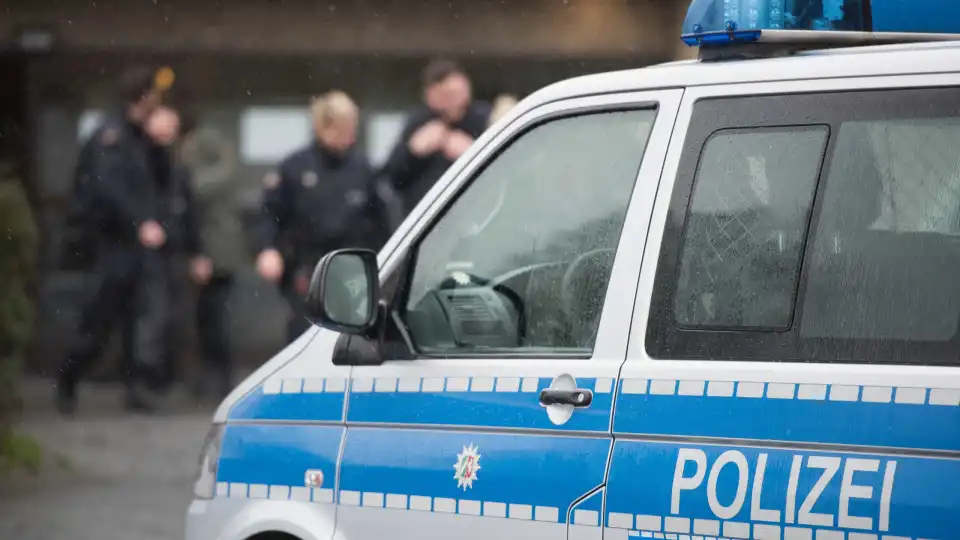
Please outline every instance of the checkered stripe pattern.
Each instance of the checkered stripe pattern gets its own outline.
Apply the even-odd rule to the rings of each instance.
[[[313,488],[300,486],[294,486],[236,483],[218,482],[216,488],[216,497],[220,498],[243,499],[259,499],[321,503],[326,504],[334,504],[334,493],[332,489]]]
[[[742,522],[696,519],[673,516],[636,515],[619,513],[609,513],[607,527],[611,529],[628,529],[631,536],[669,540],[929,540],[905,537],[809,528],[800,526],[783,526],[771,524],[754,524]]]
[[[903,405],[960,406],[960,389],[908,387],[871,386],[828,384],[806,384],[763,382],[750,382],[629,378],[621,380],[621,394],[626,395],[650,395],[698,397],[720,397],[754,399],[766,398],[771,399],[820,401],[875,403],[879,404],[890,403]]]
[[[536,393],[542,381],[550,380],[536,377],[427,377],[423,378],[413,377],[377,377],[375,378],[354,378],[351,390],[354,393],[390,393],[394,392],[425,393],[492,392],[503,393]],[[598,394],[613,392],[613,379],[609,378],[587,379],[593,382],[593,391]]]
[[[542,380],[537,377],[388,377],[363,378],[352,379],[351,393],[453,393],[464,392],[537,393]],[[286,394],[343,393],[348,382],[343,378],[282,378],[278,377],[269,379],[263,383],[263,393],[269,395]],[[608,394],[613,392],[614,378],[587,378],[594,383],[592,390],[597,394]]]
[[[559,509],[555,507],[537,506],[522,504],[509,504],[500,502],[445,498],[414,495],[348,491],[344,490],[339,493],[339,504],[345,506],[356,506],[467,515],[505,518],[557,523],[563,518]]]
[[[400,494],[350,491],[339,491],[339,505],[467,515],[556,523],[565,522],[565,516],[559,508],[521,504]],[[231,483],[222,482],[217,484],[216,496],[221,498],[244,499],[285,500],[326,504],[334,504],[334,490],[295,486]],[[572,524],[584,526],[599,527],[599,512],[591,510],[574,510]]]

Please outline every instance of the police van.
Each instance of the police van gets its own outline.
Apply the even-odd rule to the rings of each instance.
[[[572,539],[946,540],[960,537],[960,33],[960,4],[952,0],[695,0],[682,29],[684,42],[699,47],[699,59],[579,78],[550,86],[529,97],[477,141],[415,209],[378,256],[364,250],[335,251],[318,264],[308,297],[312,328],[234,390],[214,416],[186,525],[187,540]]]

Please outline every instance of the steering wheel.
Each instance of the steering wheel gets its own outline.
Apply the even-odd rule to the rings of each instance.
[[[566,269],[562,278],[559,291],[562,309],[570,325],[572,337],[577,344],[584,343],[585,338],[593,340],[598,329],[599,319],[602,312],[603,298],[584,298],[584,292],[590,293],[596,286],[590,287],[588,280],[582,280],[584,271],[589,271],[592,264],[598,264],[607,269],[612,268],[612,260],[616,252],[614,248],[599,248],[588,251],[577,256]],[[585,305],[584,301],[591,302],[595,306]],[[597,291],[595,296],[599,296],[603,291]]]

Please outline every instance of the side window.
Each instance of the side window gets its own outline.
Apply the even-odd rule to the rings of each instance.
[[[686,140],[659,260],[646,339],[647,352],[654,358],[881,363],[958,364],[960,356],[960,158],[956,149],[960,134],[960,114],[956,109],[956,87],[745,97],[698,101]]]
[[[593,347],[618,241],[647,141],[656,114],[654,109],[594,113],[558,119],[536,126],[513,141],[479,173],[419,242],[400,314],[418,351],[428,355],[471,355],[502,352],[538,354],[589,354]]]
[[[955,338],[960,320],[960,155],[956,149],[960,140],[960,114],[952,116],[937,118],[842,122],[826,180],[821,214],[809,260],[810,267],[801,328],[803,336],[846,339],[905,340],[913,342],[945,342]]]
[[[712,135],[704,146],[694,185],[681,248],[679,276],[675,301],[676,322],[685,327],[741,327],[788,328],[791,321],[801,258],[819,170],[829,131],[826,126],[805,128],[779,128],[721,131]]]

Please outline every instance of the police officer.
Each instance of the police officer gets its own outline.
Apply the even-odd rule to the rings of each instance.
[[[456,159],[460,157],[487,128],[491,109],[488,103],[473,101],[471,81],[465,71],[455,62],[448,60],[435,60],[427,65],[422,74],[423,95],[424,105],[410,114],[395,146],[378,176],[398,194],[402,204],[401,217],[410,212]]]
[[[174,345],[174,298],[178,297],[174,277],[177,272],[174,263],[176,254],[184,254],[190,258],[190,276],[200,285],[210,280],[212,264],[209,258],[201,253],[198,217],[189,171],[181,162],[175,148],[181,134],[181,116],[171,107],[161,106],[152,113],[146,124],[146,130],[153,143],[151,150],[157,193],[157,219],[166,232],[166,242],[158,249],[144,251],[140,284],[140,306],[144,313],[138,322],[135,338],[142,346],[143,353],[151,356],[140,359],[149,365],[159,365],[155,389],[166,390],[174,377],[174,355],[178,352]]]
[[[151,410],[151,400],[145,384],[152,375],[149,360],[151,344],[142,342],[136,335],[138,323],[144,319],[143,306],[132,300],[140,296],[139,286],[144,252],[161,248],[166,243],[166,232],[156,217],[155,171],[151,160],[152,144],[144,129],[144,124],[160,102],[162,92],[154,86],[154,71],[144,68],[135,68],[124,73],[119,82],[119,95],[124,105],[121,111],[107,119],[93,134],[82,174],[89,203],[88,209],[95,218],[99,244],[96,266],[99,283],[96,293],[82,306],[78,339],[58,369],[57,404],[60,411],[69,414],[75,410],[77,384],[86,366],[101,355],[115,323],[120,317],[130,326],[125,327],[124,352],[124,377],[127,388],[126,406],[134,410]]]
[[[309,146],[294,153],[282,161],[277,171],[269,173],[264,180],[263,213],[258,236],[262,247],[256,261],[258,273],[268,281],[278,283],[293,312],[287,331],[288,340],[293,341],[308,328],[309,324],[303,315],[302,298],[308,286],[315,264],[329,251],[346,247],[366,247],[377,250],[385,240],[383,208],[374,186],[372,171],[367,159],[355,146],[359,115],[359,108],[348,95],[339,91],[333,91],[313,100],[311,107],[315,139]]]

